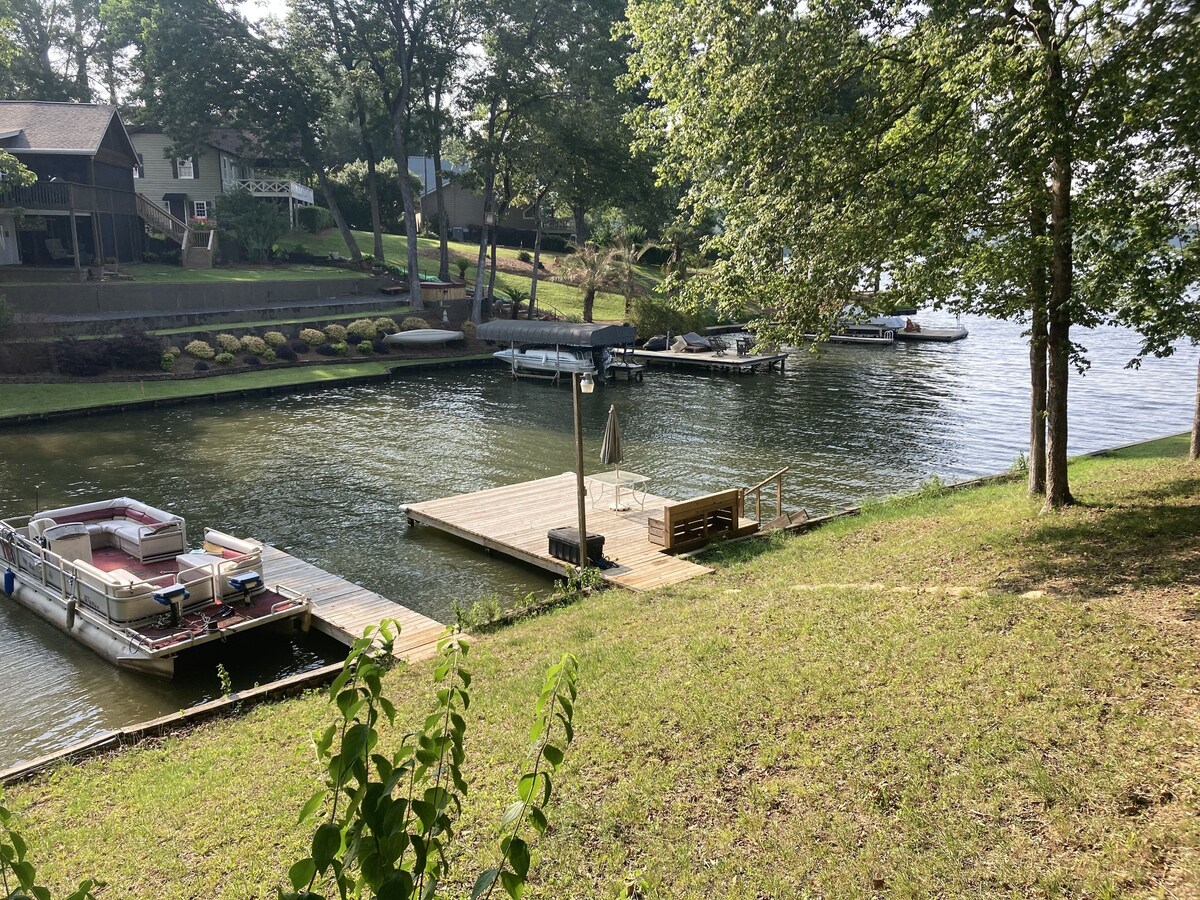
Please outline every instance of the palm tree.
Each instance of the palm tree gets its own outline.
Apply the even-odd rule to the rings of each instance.
[[[555,281],[576,285],[583,293],[583,322],[592,322],[595,295],[599,290],[619,284],[621,276],[620,269],[616,261],[617,251],[602,249],[591,243],[586,243],[581,246],[576,246],[570,255],[561,259],[558,265],[558,272],[555,276]]]
[[[511,319],[515,320],[519,318],[519,312],[521,304],[529,299],[531,293],[519,287],[503,286],[501,289],[508,297],[512,304],[511,315]]]
[[[650,250],[660,246],[655,242],[646,240],[645,230],[637,225],[618,230],[611,245],[614,264],[618,272],[618,281],[624,295],[625,303],[624,312],[625,320],[629,321],[632,314],[632,301],[637,282],[636,267],[644,255]]]

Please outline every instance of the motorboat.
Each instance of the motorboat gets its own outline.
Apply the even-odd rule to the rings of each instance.
[[[592,350],[583,348],[531,348],[515,347],[493,353],[493,357],[508,365],[517,373],[531,373],[541,375],[555,375],[577,373],[597,374],[597,367]],[[605,349],[600,352],[600,369],[605,371],[612,359],[611,351]]]
[[[261,627],[291,632],[297,625],[306,630],[311,616],[310,598],[281,586],[268,587],[262,564],[263,543],[205,528],[201,548],[189,549],[185,519],[124,496],[0,520],[0,558],[4,593],[121,668],[172,678],[176,659],[184,651]]]
[[[417,346],[444,343],[451,341],[464,340],[464,332],[441,329],[425,328],[398,332],[384,336],[383,341],[387,345],[406,346]]]

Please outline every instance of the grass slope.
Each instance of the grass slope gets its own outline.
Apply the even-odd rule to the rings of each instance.
[[[427,364],[437,360],[425,358],[403,360],[392,358],[385,361],[371,361],[273,369],[200,378],[167,381],[39,383],[5,385],[0,396],[0,416],[24,415],[80,409],[152,399],[207,396],[225,393],[233,393],[265,387],[300,386],[325,384],[382,374],[391,368]]]
[[[561,315],[580,316],[582,311],[582,293],[574,286],[552,282],[546,277],[538,280],[538,303],[541,308],[556,311]],[[294,231],[279,242],[288,249],[299,244],[308,252],[318,254],[336,253],[346,256],[347,248],[339,233],[332,229],[317,235]],[[597,321],[622,321],[624,317],[624,296],[617,293],[602,292],[596,295],[593,318]],[[389,263],[406,266],[407,242],[404,236],[387,234],[383,236],[385,255]],[[451,259],[462,255],[473,262],[467,273],[468,284],[473,286],[476,270],[474,263],[478,257],[478,245],[456,242],[449,242]],[[496,297],[504,297],[502,287],[520,288],[528,292],[531,278],[501,271],[497,273]],[[655,267],[639,266],[637,278],[644,289],[651,290],[661,281],[662,275]],[[354,231],[354,235],[362,252],[370,252],[375,240],[371,233]],[[427,274],[437,275],[437,259],[422,255],[420,259],[421,271]],[[516,260],[520,248],[499,247],[497,251],[498,258]],[[437,251],[438,241],[427,238],[418,238],[420,252]],[[561,254],[543,253],[547,263]],[[457,275],[457,269],[452,266],[452,274]]]
[[[528,897],[613,898],[640,879],[649,898],[1195,896],[1200,879],[1197,755],[1197,592],[1200,582],[1200,470],[1184,461],[1185,442],[1176,439],[1071,466],[1078,508],[1045,517],[1013,482],[881,505],[813,533],[729,546],[708,555],[718,575],[643,596],[613,590],[475,642],[467,745],[470,791],[451,897],[466,897],[474,874],[490,863],[489,847],[515,780],[543,668],[569,650],[581,659],[576,743],[565,765]],[[311,695],[107,758],[69,767],[8,792],[41,870],[61,891],[86,874],[102,877],[113,897],[269,898],[309,842],[294,816],[318,782],[307,736],[332,718],[322,698]],[[430,665],[388,676],[403,722],[417,721],[429,692]]]
[[[291,281],[325,279],[352,279],[367,276],[327,266],[305,265],[275,265],[227,267],[219,267],[211,269],[185,269],[177,265],[143,263],[122,266],[122,272],[133,276],[138,283],[190,283]]]

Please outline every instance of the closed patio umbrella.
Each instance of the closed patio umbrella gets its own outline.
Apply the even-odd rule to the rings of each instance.
[[[604,432],[601,450],[601,460],[603,464],[616,466],[616,479],[614,484],[615,498],[612,508],[619,511],[629,508],[621,506],[620,489],[620,464],[622,457],[621,432],[615,405],[611,405]]]

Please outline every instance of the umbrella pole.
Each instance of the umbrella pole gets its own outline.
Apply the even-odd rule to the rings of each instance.
[[[613,509],[617,511],[621,511],[620,492],[620,467],[618,462],[616,467],[615,498]]]

